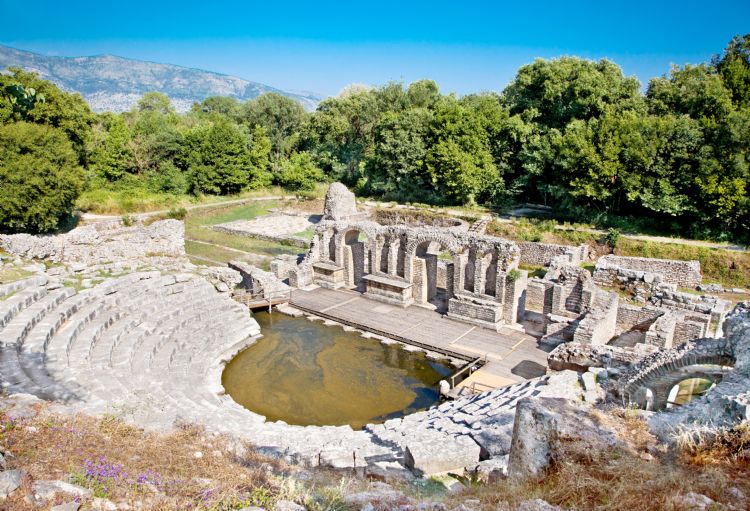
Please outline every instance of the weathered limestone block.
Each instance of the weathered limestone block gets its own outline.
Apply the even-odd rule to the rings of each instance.
[[[508,477],[516,479],[541,476],[548,467],[562,454],[561,446],[575,442],[584,450],[590,449],[600,451],[608,450],[619,444],[613,431],[604,428],[588,409],[574,402],[556,398],[525,398],[519,402],[516,411],[508,468]]]
[[[253,292],[254,295],[261,295],[265,299],[284,297],[289,295],[290,290],[289,286],[285,284],[272,273],[268,272],[249,264],[239,261],[232,261],[227,264],[231,269],[235,270],[241,275],[242,285],[246,290]]]
[[[474,474],[478,477],[478,479],[488,484],[494,484],[507,477],[508,461],[508,455],[506,455],[482,461],[472,467],[466,467],[466,472]]]
[[[591,284],[584,289],[584,293],[588,290],[591,294],[592,298],[588,311],[580,321],[573,337],[574,342],[586,344],[604,345],[608,343],[615,334],[617,321],[617,316],[619,297],[615,292],[606,292],[598,288],[595,285]]]
[[[297,268],[298,262],[298,255],[279,255],[270,264],[271,272],[275,274],[278,278],[283,280],[289,278],[291,273]]]
[[[25,471],[19,470],[9,470],[0,472],[0,501],[6,498],[19,488]]]
[[[230,268],[218,267],[211,267],[201,271],[202,274],[206,276],[207,280],[212,283],[219,292],[229,292],[242,282],[243,279],[241,273]]]
[[[337,182],[330,185],[325,197],[324,212],[324,219],[337,221],[346,220],[357,216],[356,201],[355,195],[350,191],[341,183]]]
[[[480,447],[471,439],[465,436],[455,437],[432,430],[428,430],[414,435],[407,439],[405,451],[405,465],[416,474],[424,477],[451,472],[463,472],[465,466],[474,466],[480,460]]]

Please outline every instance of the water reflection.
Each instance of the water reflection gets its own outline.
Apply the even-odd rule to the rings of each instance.
[[[437,382],[453,372],[448,364],[427,359],[422,353],[409,352],[396,345],[385,345],[373,339],[363,339],[357,333],[345,332],[341,327],[329,327],[301,318],[293,318],[277,313],[270,315],[264,312],[255,315],[265,337],[237,356],[226,367],[222,379],[225,388],[235,401],[270,420],[280,420],[297,425],[336,425],[349,424],[355,429],[371,422],[380,422],[429,407],[438,401]]]

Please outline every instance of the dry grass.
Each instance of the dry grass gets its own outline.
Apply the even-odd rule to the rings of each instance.
[[[722,428],[717,431],[701,428],[686,429],[677,434],[677,441],[683,458],[689,463],[699,466],[725,466],[730,465],[735,468],[739,466],[750,468],[750,423],[744,422],[732,428]]]
[[[35,480],[52,479],[65,480],[88,487],[96,496],[143,510],[230,510],[255,505],[270,509],[280,499],[297,501],[311,510],[345,510],[344,495],[362,490],[363,481],[320,470],[306,471],[263,456],[226,437],[209,434],[197,426],[182,426],[169,435],[150,434],[114,418],[68,417],[41,413],[37,418],[13,422],[0,413],[0,445],[11,469],[20,468],[28,473],[20,489],[0,506],[3,511],[35,509],[25,499]],[[611,427],[626,445],[621,448],[593,452],[572,441],[560,445],[553,466],[543,478],[518,482],[505,480],[495,484],[470,487],[459,493],[446,495],[440,484],[427,481],[400,487],[415,500],[442,501],[449,510],[471,498],[480,501],[475,510],[514,509],[523,500],[540,498],[566,509],[593,510],[685,510],[677,497],[694,491],[720,502],[729,500],[728,489],[735,486],[750,496],[750,474],[747,449],[750,444],[750,428],[747,424],[712,435],[686,435],[678,452],[660,450],[637,411],[617,409],[597,414],[601,425]],[[71,500],[59,495],[52,504]],[[86,510],[92,499],[81,499]]]
[[[70,481],[89,488],[94,492],[94,496],[146,509],[161,510],[193,509],[212,510],[236,509],[251,505],[270,506],[285,490],[277,474],[293,475],[294,469],[280,465],[277,461],[259,455],[225,437],[212,435],[195,426],[183,426],[170,435],[146,433],[115,418],[68,417],[53,415],[27,421],[13,422],[0,414],[0,444],[9,456],[9,468],[20,468],[29,473],[22,488],[2,504],[2,510],[11,511],[30,509],[24,498],[34,480],[55,479]],[[63,502],[62,496],[57,496],[57,502]]]
[[[747,427],[724,436],[710,444],[703,444],[703,452],[710,452],[713,463],[705,464],[705,457],[688,456],[658,448],[644,421],[635,410],[616,409],[598,414],[602,424],[613,428],[627,447],[595,452],[582,448],[582,444],[571,442],[561,445],[555,457],[557,461],[544,477],[520,482],[502,481],[496,484],[474,487],[453,498],[453,506],[468,498],[479,499],[482,509],[512,509],[523,500],[540,498],[565,509],[622,511],[679,510],[686,509],[678,497],[693,492],[705,495],[720,503],[731,498],[726,492],[734,486],[750,496],[750,471],[746,462],[736,456],[737,452],[745,452],[750,440]]]

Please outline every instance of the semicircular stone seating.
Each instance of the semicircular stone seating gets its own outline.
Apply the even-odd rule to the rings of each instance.
[[[225,363],[260,337],[260,329],[245,307],[217,291],[207,280],[191,274],[165,274],[150,270],[108,280],[81,293],[72,288],[48,285],[47,277],[43,275],[0,286],[0,381],[6,393],[27,393],[58,403],[51,408],[62,413],[115,414],[139,426],[164,431],[180,421],[201,424],[211,431],[228,433],[251,442],[262,452],[304,464],[344,468],[402,461],[408,444],[428,441],[432,434],[472,437],[489,456],[504,455],[509,447],[515,404],[525,396],[548,395],[559,397],[578,387],[576,374],[546,376],[479,395],[459,399],[429,410],[354,432],[349,426],[295,426],[280,422],[266,422],[264,417],[247,410],[225,395],[220,379]]]
[[[348,464],[350,458],[360,457],[358,464],[363,465],[366,457],[394,458],[397,453],[392,448],[373,442],[369,434],[346,427],[304,427],[265,422],[265,418],[246,410],[224,394],[220,376],[224,365],[232,356],[260,338],[260,329],[245,307],[215,290],[208,281],[190,274],[171,275],[154,271],[131,274],[80,292],[68,287],[47,290],[47,277],[39,276],[0,286],[0,382],[7,393],[26,393],[64,404],[54,409],[62,412],[95,414],[115,413],[141,426],[153,429],[168,429],[177,422],[203,423],[211,431],[227,432],[250,441],[270,454],[286,455],[296,461],[313,463]]]

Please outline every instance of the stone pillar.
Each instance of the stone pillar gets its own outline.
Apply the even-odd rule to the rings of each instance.
[[[423,258],[427,280],[427,291],[428,301],[434,298],[437,294],[437,286],[438,256],[435,254],[428,254]]]
[[[504,282],[504,289],[502,297],[502,318],[506,324],[514,324],[523,319],[525,308],[524,298],[528,277],[528,272],[521,270],[517,270],[518,274],[517,278],[511,279],[506,272],[503,276],[497,280]]]
[[[453,290],[454,294],[460,294],[464,291],[464,287],[465,267],[468,256],[467,254],[457,254],[454,258],[454,288]]]
[[[392,276],[397,276],[398,270],[398,264],[400,244],[400,240],[394,239],[389,242],[388,257],[389,258],[388,265],[388,274]]]
[[[423,304],[428,302],[429,298],[428,282],[426,262],[425,260],[419,257],[415,257],[412,262],[412,287],[414,302],[418,304]]]
[[[345,276],[346,287],[355,287],[355,277],[354,256],[353,251],[351,246],[345,244],[342,251],[343,253],[343,264],[344,268]]]
[[[449,299],[454,296],[455,274],[455,263],[448,263],[446,266],[446,298]]]
[[[322,234],[321,252],[321,256],[322,260],[334,261],[335,255],[330,253],[330,243],[332,235],[331,231],[324,231]]]
[[[477,253],[475,258],[474,267],[474,293],[479,294],[484,294],[484,290],[486,265],[487,264],[484,255],[485,254]]]

